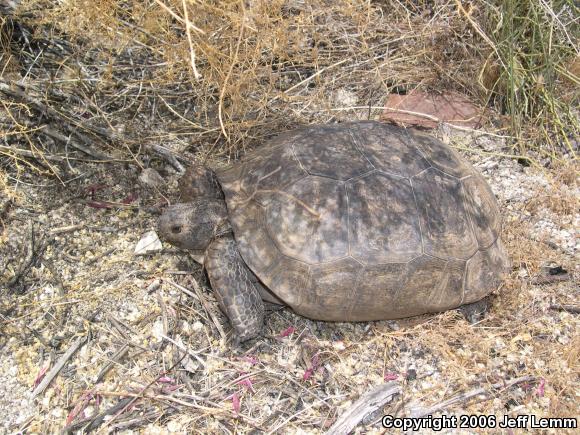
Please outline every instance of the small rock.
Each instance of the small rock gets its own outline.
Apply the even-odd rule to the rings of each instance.
[[[162,245],[160,240],[156,232],[152,230],[144,234],[140,240],[137,244],[135,248],[134,255],[145,255],[162,251]]]
[[[340,89],[334,94],[334,98],[337,105],[346,107],[355,106],[358,104],[358,99],[355,93],[345,89]]]
[[[159,187],[166,183],[161,176],[155,169],[151,168],[145,168],[141,173],[138,178],[139,182],[143,185],[149,187]]]
[[[153,339],[157,342],[161,342],[163,339],[164,332],[164,328],[163,323],[161,319],[157,319],[153,325],[152,326],[151,331],[151,335]]]

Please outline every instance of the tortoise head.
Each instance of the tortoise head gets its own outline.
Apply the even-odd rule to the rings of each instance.
[[[160,237],[171,244],[180,248],[195,251],[205,251],[214,237],[229,229],[227,210],[225,201],[211,198],[199,198],[187,203],[181,203],[169,206],[160,217],[158,227]]]
[[[193,251],[194,256],[198,262],[203,258],[204,252],[214,237],[229,230],[229,226],[227,209],[223,194],[216,176],[212,170],[202,166],[194,166],[189,168],[179,183],[181,198],[184,202],[169,206],[163,213],[158,222],[158,230],[160,237],[171,244],[180,248]]]

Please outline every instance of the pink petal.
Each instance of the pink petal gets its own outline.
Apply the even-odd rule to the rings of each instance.
[[[166,376],[162,376],[156,381],[160,383],[166,383],[173,384],[176,382],[171,378]]]
[[[239,395],[237,393],[233,393],[232,398],[232,403],[233,409],[235,414],[238,414],[240,412],[241,406]]]
[[[162,388],[162,391],[165,392],[170,392],[178,389],[181,387],[178,385],[172,385]]]
[[[75,406],[67,416],[65,425],[67,426],[70,425],[81,412],[84,414],[85,409],[89,402],[94,397],[93,390],[86,390],[83,394],[78,400]]]
[[[536,395],[540,397],[543,397],[545,393],[545,379],[542,378],[540,381],[538,386],[536,390]]]
[[[246,378],[236,383],[242,385],[252,392],[254,392],[253,385],[251,379],[252,378]]]
[[[305,381],[309,379],[320,366],[320,358],[318,353],[317,353],[312,357],[311,362],[311,366],[304,372],[303,376],[303,380]]]
[[[85,188],[85,191],[91,195],[91,197],[93,197],[95,192],[99,190],[101,190],[107,187],[107,185],[105,184],[91,184]]]
[[[292,326],[289,327],[281,332],[279,335],[279,337],[283,338],[288,336],[295,332],[295,328]]]
[[[386,381],[392,381],[398,379],[399,375],[393,372],[387,372],[386,374],[385,372],[384,379]]]
[[[76,417],[78,412],[76,408],[75,408],[68,414],[65,422],[65,426],[67,426],[71,424],[72,422]]]
[[[250,356],[245,356],[243,359],[251,364],[252,366],[257,364],[259,361],[256,357]]]
[[[34,387],[38,386],[44,377],[49,367],[49,364],[47,364],[43,367],[42,367],[34,381]]]

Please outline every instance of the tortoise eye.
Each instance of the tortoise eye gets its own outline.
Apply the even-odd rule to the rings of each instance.
[[[171,231],[173,234],[177,234],[181,232],[181,226],[175,225],[171,227]]]

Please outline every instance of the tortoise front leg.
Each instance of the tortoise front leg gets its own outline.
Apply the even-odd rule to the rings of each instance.
[[[264,306],[260,294],[253,281],[253,275],[241,257],[233,236],[229,234],[213,241],[208,248],[205,262],[205,266],[215,295],[222,308],[229,319],[235,331],[235,341],[242,342],[255,337],[259,335],[263,326],[264,314]]]

